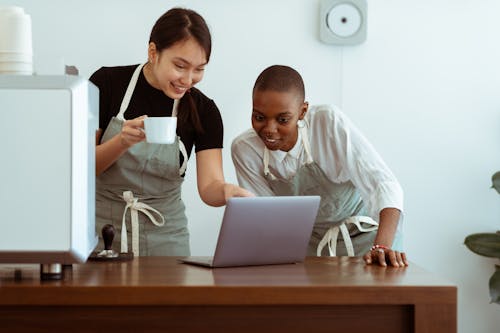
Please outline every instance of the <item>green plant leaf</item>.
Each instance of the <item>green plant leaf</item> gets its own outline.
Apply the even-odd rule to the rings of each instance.
[[[489,290],[492,304],[493,303],[495,303],[500,304],[500,266],[496,265],[495,264],[496,269],[495,273],[492,275],[489,281]]]
[[[468,249],[477,254],[488,257],[493,257],[500,258],[500,233],[477,233],[469,235],[465,238],[464,243]]]
[[[500,195],[500,171],[497,171],[492,177],[492,186],[490,187],[494,188]]]

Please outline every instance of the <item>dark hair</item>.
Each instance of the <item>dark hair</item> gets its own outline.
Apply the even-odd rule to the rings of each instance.
[[[305,91],[303,79],[299,73],[294,69],[290,67],[281,65],[274,65],[265,69],[258,77],[254,85],[253,92],[270,90],[280,92],[296,92],[301,101],[304,101],[305,97]]]
[[[189,9],[179,8],[172,8],[162,15],[156,22],[152,29],[149,41],[154,43],[158,52],[168,48],[178,42],[193,38],[202,47],[205,52],[207,64],[211,54],[211,35],[208,27],[203,17],[194,11]],[[180,100],[178,108],[178,119],[179,123],[191,123],[198,133],[203,131],[195,103],[189,91]]]

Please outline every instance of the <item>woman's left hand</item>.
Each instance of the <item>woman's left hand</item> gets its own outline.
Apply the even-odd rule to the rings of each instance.
[[[366,264],[378,263],[381,266],[386,266],[388,265],[396,267],[403,267],[408,266],[408,263],[405,252],[400,252],[389,248],[373,248],[363,256],[363,258]]]

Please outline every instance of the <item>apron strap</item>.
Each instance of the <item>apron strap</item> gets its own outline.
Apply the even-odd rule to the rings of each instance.
[[[265,148],[264,146],[264,154],[263,158],[264,170],[264,175],[266,176],[270,176],[272,180],[275,180],[277,178],[270,172],[269,167],[269,151],[266,146]]]
[[[179,148],[183,156],[183,162],[179,170],[179,175],[181,175],[182,176],[185,172],[186,171],[188,158],[187,151],[184,144],[183,143],[179,137]]]
[[[135,256],[139,256],[139,232],[138,213],[139,211],[146,215],[152,223],[158,226],[163,226],[165,222],[163,215],[157,210],[146,204],[141,202],[138,202],[138,198],[135,198],[132,191],[123,191],[123,199],[126,203],[124,210],[122,219],[121,242],[121,252],[128,252],[128,244],[126,224],[126,214],[128,209],[130,209],[131,216],[132,238],[132,251]],[[158,222],[155,218],[149,211],[156,213],[160,218],[161,222]]]
[[[123,115],[128,107],[130,101],[134,91],[136,85],[138,80],[138,78],[142,69],[145,64],[142,64],[138,65],[133,74],[127,88],[123,99],[122,100],[119,112],[116,117],[116,118],[121,120],[125,120]]]
[[[179,138],[179,149],[183,157],[183,162],[179,170],[179,175],[183,175],[184,174],[187,167],[188,156],[187,151],[184,144],[180,139],[180,136]],[[172,110],[172,117],[177,117],[178,111],[179,99],[174,99]]]
[[[329,228],[318,245],[317,250],[317,256],[321,256],[321,252],[326,245],[328,245],[329,252],[330,256],[336,256],[336,247],[339,230],[342,234],[343,238],[346,248],[348,256],[355,256],[354,248],[347,227],[348,224],[352,224],[356,226],[360,232],[370,232],[378,229],[378,223],[371,218],[366,216],[354,216],[348,218],[343,221],[340,225]],[[371,225],[370,227],[363,227],[360,223],[365,223]]]
[[[174,99],[172,110],[172,117],[177,117],[178,111],[178,109],[179,99]]]
[[[313,160],[308,137],[307,124],[306,120],[299,120],[298,123],[298,129],[301,135],[303,145],[306,152],[307,162],[305,163],[309,164],[313,163]]]

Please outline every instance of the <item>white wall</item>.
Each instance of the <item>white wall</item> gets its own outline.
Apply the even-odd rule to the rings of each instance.
[[[15,4],[23,7],[32,16],[35,60],[35,70],[40,74],[53,74],[61,63],[76,65],[86,78],[100,66],[130,64],[145,61],[149,32],[155,20],[171,6],[180,5],[195,9],[207,19],[213,34],[213,55],[200,89],[215,100],[220,108],[225,124],[224,164],[228,181],[236,181],[229,150],[232,138],[250,126],[251,88],[258,73],[269,65],[277,63],[292,65],[302,73],[306,84],[306,95],[310,103],[335,103],[341,106],[373,143],[401,181],[406,194],[405,237],[406,250],[411,261],[457,284],[459,288],[458,332],[498,332],[500,325],[499,306],[489,302],[487,283],[497,261],[472,254],[463,246],[463,239],[468,233],[500,230],[500,197],[489,188],[491,175],[500,168],[500,45],[497,34],[500,30],[500,2],[493,0],[369,0],[368,37],[364,44],[344,48],[323,44],[318,39],[319,1],[303,0],[243,1],[225,0],[199,1],[63,0],[0,0],[0,4]],[[195,163],[191,159],[183,194],[187,204],[193,254],[208,255],[213,252],[222,209],[205,206],[198,198],[195,182]]]

